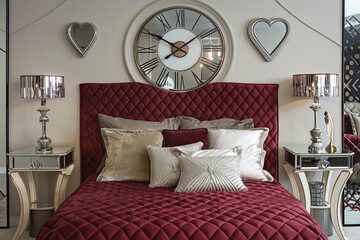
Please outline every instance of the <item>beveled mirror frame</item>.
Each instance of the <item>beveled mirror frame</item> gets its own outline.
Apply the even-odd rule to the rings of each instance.
[[[290,26],[289,22],[284,19],[280,18],[273,18],[269,19],[263,18],[257,18],[252,20],[251,20],[249,24],[248,25],[248,35],[250,39],[253,43],[254,45],[268,62],[273,60],[278,54],[284,45],[289,35],[290,31]],[[274,23],[278,22],[283,23],[286,27],[286,32],[283,38],[282,39],[271,53],[269,53],[258,38],[255,33],[255,25],[261,22],[262,22],[266,23],[270,28]]]
[[[5,8],[1,9],[0,14],[5,14],[6,16],[0,19],[5,20],[5,24],[0,24],[2,33],[0,34],[2,43],[0,46],[1,62],[5,61],[5,64],[0,64],[0,75],[0,98],[1,96],[0,105],[1,103],[0,112],[1,122],[0,131],[0,141],[1,145],[0,154],[0,161],[1,175],[3,175],[0,179],[1,192],[3,192],[3,194],[0,193],[3,202],[0,203],[0,228],[9,228],[9,184],[7,170],[8,172],[8,163],[6,154],[9,150],[8,145],[8,131],[8,114],[9,110],[8,105],[9,68],[9,0],[1,0],[1,6],[6,4]],[[2,29],[3,26],[6,29]]]
[[[94,23],[86,22],[82,23],[78,22],[74,22],[70,24],[69,25],[66,32],[67,36],[68,39],[71,44],[78,53],[80,56],[84,58],[93,46],[95,43],[98,37],[98,32],[97,28]],[[82,31],[86,27],[90,27],[93,31],[93,35],[90,40],[89,38],[89,42],[82,50],[81,46],[79,46],[77,42],[74,38],[72,34],[75,28],[75,27],[79,27]]]
[[[359,162],[359,155],[360,151],[356,151],[360,148],[359,141],[351,142],[359,136],[354,135],[351,126],[349,128],[349,114],[344,114],[346,109],[347,113],[349,110],[349,104],[347,108],[343,107],[348,98],[350,102],[360,102],[359,95],[351,95],[350,82],[352,87],[360,88],[360,82],[356,81],[353,83],[351,83],[353,77],[350,77],[350,68],[347,64],[347,57],[352,50],[347,48],[346,36],[347,36],[345,26],[346,24],[346,6],[347,0],[343,0],[342,31],[342,95],[342,99],[341,101],[342,105],[341,109],[342,119],[342,146],[345,148],[355,152],[353,165]],[[346,200],[353,198],[345,195],[352,189],[353,184],[357,184],[354,182],[351,183],[351,180],[354,175],[353,173],[348,182],[346,183],[343,194],[342,214],[343,218],[343,226],[360,226],[360,211],[352,211],[352,214],[356,214],[357,216],[351,218],[345,209]],[[360,70],[357,74],[353,73],[359,80]],[[357,221],[350,223],[353,220],[346,220],[348,219],[356,219]],[[356,198],[356,196],[354,199],[360,200],[360,197]],[[357,61],[359,62],[359,57],[356,57]],[[360,15],[360,6],[358,12]],[[355,60],[353,64],[356,65],[356,61]],[[351,195],[349,196],[354,196],[357,194]],[[347,82],[344,80],[350,80]],[[353,137],[349,136],[353,134]]]

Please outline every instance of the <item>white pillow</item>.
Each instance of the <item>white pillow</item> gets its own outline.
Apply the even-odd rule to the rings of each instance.
[[[247,130],[228,129],[208,130],[208,149],[226,149],[233,148],[237,147],[244,150],[251,146],[257,146],[263,150],[260,162],[262,168],[264,165],[264,158],[266,153],[263,149],[263,145],[267,137],[269,132],[269,128],[255,128]]]
[[[256,146],[251,146],[247,148],[242,150],[241,149],[240,160],[240,175],[243,181],[273,181],[274,179],[269,172],[268,172],[262,168],[261,164],[261,160],[264,152],[262,149]]]

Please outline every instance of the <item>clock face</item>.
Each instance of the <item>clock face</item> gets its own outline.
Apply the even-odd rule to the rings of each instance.
[[[190,8],[175,7],[162,10],[148,18],[139,30],[135,40],[134,51],[135,60],[138,70],[145,79],[155,86],[172,91],[184,91],[196,88],[208,83],[215,78],[219,71],[224,60],[225,47],[223,35],[220,29],[214,21],[205,14],[197,10]]]

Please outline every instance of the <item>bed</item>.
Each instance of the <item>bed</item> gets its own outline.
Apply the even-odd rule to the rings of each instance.
[[[230,239],[328,239],[321,228],[301,204],[284,188],[278,182],[278,84],[268,84],[213,83],[189,92],[177,93],[161,90],[148,84],[136,83],[122,83],[102,84],[80,84],[80,127],[81,175],[82,183],[78,189],[62,203],[55,213],[45,224],[36,239],[134,239],[138,240],[149,239],[187,239],[200,240],[211,239],[215,240]],[[265,143],[266,156],[264,167],[274,178],[274,182],[249,182],[245,183],[249,190],[245,192],[222,192],[174,193],[174,188],[148,188],[148,182],[123,181],[97,182],[95,171],[99,164],[104,153],[98,120],[98,113],[119,117],[139,120],[156,121],[166,118],[184,115],[203,120],[226,118],[240,119],[253,118],[256,127],[268,127],[270,131]]]

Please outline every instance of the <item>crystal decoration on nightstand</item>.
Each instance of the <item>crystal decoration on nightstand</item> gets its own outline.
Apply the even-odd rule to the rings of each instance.
[[[321,169],[325,169],[329,167],[330,165],[329,161],[325,160],[326,159],[321,159],[317,164],[318,168]]]

